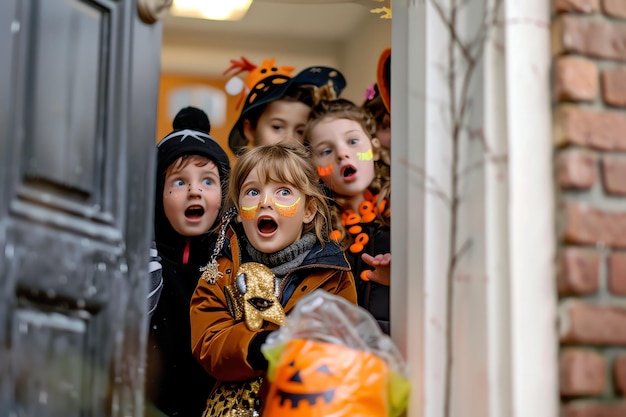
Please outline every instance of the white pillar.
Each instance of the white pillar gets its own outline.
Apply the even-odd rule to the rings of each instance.
[[[473,108],[464,125],[471,129],[481,128],[489,157],[506,156],[507,164],[488,162],[464,178],[461,191],[459,246],[469,237],[473,243],[460,264],[454,290],[452,415],[501,417],[505,415],[554,417],[558,415],[557,366],[555,321],[553,195],[552,186],[549,65],[549,7],[543,0],[505,0],[500,12],[506,23],[491,35],[469,90]],[[408,359],[413,387],[408,417],[442,417],[445,402],[446,322],[449,212],[438,192],[448,193],[451,174],[450,153],[449,87],[445,77],[449,30],[442,22],[431,0],[394,0],[392,27],[392,214],[392,337]],[[459,18],[457,32],[467,39],[474,33],[479,19],[483,16],[485,2],[470,1]],[[478,140],[464,137],[462,164],[469,165],[485,151]]]
[[[509,253],[511,292],[511,326],[513,393],[513,414],[517,416],[553,417],[558,415],[558,340],[556,330],[555,252],[554,199],[552,159],[553,147],[550,98],[550,3],[543,0],[507,0],[505,8],[507,104],[507,136],[510,155],[509,187],[510,201],[509,219],[510,237]]]

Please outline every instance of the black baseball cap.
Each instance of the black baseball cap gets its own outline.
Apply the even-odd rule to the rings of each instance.
[[[251,112],[273,101],[281,99],[292,87],[310,85],[316,87],[320,87],[331,84],[337,98],[346,86],[346,81],[342,73],[331,67],[316,66],[307,68],[302,71],[292,78],[284,75],[273,75],[265,78],[258,82],[251,90],[246,98],[240,115],[229,135],[229,147],[236,154],[246,147],[248,142],[243,133],[243,122]]]

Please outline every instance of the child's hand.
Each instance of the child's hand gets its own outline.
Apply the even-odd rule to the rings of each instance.
[[[364,253],[361,256],[363,261],[376,270],[372,271],[364,271],[366,277],[371,281],[376,282],[382,285],[389,286],[390,284],[390,271],[391,255],[390,253],[380,254],[374,256]]]

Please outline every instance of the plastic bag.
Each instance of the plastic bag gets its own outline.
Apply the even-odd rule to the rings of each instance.
[[[354,417],[397,417],[406,409],[410,387],[405,362],[390,338],[381,331],[377,323],[369,312],[323,290],[316,290],[299,301],[280,329],[269,336],[262,350],[269,363],[267,378],[270,382],[269,391],[263,403],[263,417]]]

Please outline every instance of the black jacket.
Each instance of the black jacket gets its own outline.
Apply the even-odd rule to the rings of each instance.
[[[156,246],[162,265],[163,287],[150,323],[148,346],[148,362],[146,384],[147,416],[153,407],[171,417],[201,417],[206,401],[215,381],[209,376],[192,355],[189,308],[191,298],[201,274],[200,268],[206,265],[212,252],[215,236],[208,232],[199,236],[185,237],[175,231],[166,217],[163,205],[163,193],[166,169],[179,157],[190,154],[206,156],[214,161],[218,168],[224,198],[230,168],[228,157],[218,144],[206,133],[191,129],[177,129],[160,141],[157,147],[158,160],[155,199],[154,226]]]
[[[148,349],[148,368],[146,386],[147,399],[160,411],[171,417],[201,417],[206,401],[215,382],[200,365],[192,355],[189,309],[191,297],[196,287],[200,273],[199,268],[207,264],[210,253],[209,235],[187,240],[191,249],[188,264],[182,262],[183,251],[187,241],[181,247],[180,251],[159,249],[163,271],[163,288],[157,305],[150,322]]]
[[[375,221],[370,223],[359,223],[363,232],[369,236],[369,241],[365,246],[363,250],[357,253],[353,253],[349,250],[346,250],[346,255],[352,267],[352,271],[356,281],[358,298],[358,304],[370,312],[378,322],[382,330],[389,335],[390,297],[390,287],[370,281],[365,281],[360,278],[362,271],[374,269],[361,260],[361,254],[366,253],[374,256],[380,254],[390,253],[390,228],[376,223]]]

